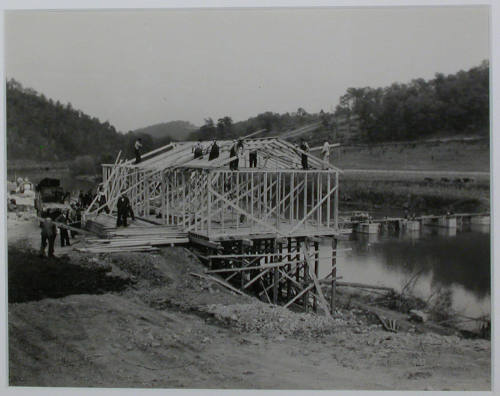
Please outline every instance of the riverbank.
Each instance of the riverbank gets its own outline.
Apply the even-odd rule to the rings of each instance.
[[[406,208],[410,213],[423,214],[440,214],[448,212],[490,212],[490,148],[488,138],[471,140],[455,141],[420,141],[400,143],[396,142],[370,145],[346,145],[333,150],[331,160],[333,164],[344,170],[340,177],[340,209],[347,210],[398,209],[402,214]]]
[[[398,171],[390,170],[347,170],[340,176],[340,210],[398,209],[403,213],[405,209],[412,213],[420,215],[429,214],[441,214],[449,212],[490,212],[490,182],[488,173],[453,172]]]
[[[396,319],[400,325],[397,333],[387,332],[373,312],[369,296],[339,288],[338,308],[332,321],[323,316],[296,312],[262,303],[251,297],[237,295],[218,285],[190,276],[191,272],[202,273],[204,268],[191,253],[183,248],[166,248],[155,254],[134,253],[94,256],[56,247],[57,260],[38,259],[34,249],[38,248],[39,230],[33,221],[11,217],[8,222],[9,254],[9,288],[17,292],[9,295],[9,385],[49,386],[284,389],[379,389],[488,390],[491,386],[490,341],[465,339],[450,331],[441,334],[427,325],[408,321],[407,315],[379,306],[375,307],[380,317]],[[74,239],[73,246],[84,244],[82,239]]]

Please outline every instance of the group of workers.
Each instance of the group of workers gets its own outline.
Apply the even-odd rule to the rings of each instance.
[[[204,154],[209,153],[208,160],[211,161],[219,157],[220,150],[215,138],[207,150],[204,149],[201,138],[193,147],[192,151],[194,155],[194,159],[203,158]],[[229,162],[229,170],[238,170],[239,161],[243,156],[244,148],[243,139],[234,140],[234,141],[230,149],[229,157],[234,159]],[[298,148],[300,149],[302,169],[309,170],[308,159],[310,148],[304,138],[301,138]],[[258,153],[257,148],[252,147],[249,152],[249,168],[257,168],[257,163]],[[330,155],[330,145],[326,140],[321,150],[323,161],[328,162]]]
[[[197,143],[192,148],[193,155],[194,159],[201,159],[208,152],[208,160],[211,161],[219,157],[220,149],[215,138],[206,151],[200,138]],[[230,158],[235,158],[229,162],[229,166],[230,170],[238,170],[239,161],[243,156],[244,148],[243,139],[235,139],[230,149]],[[309,169],[308,162],[308,153],[311,149],[304,138],[301,138],[298,147],[301,151],[301,160],[302,168],[305,170]],[[258,153],[257,148],[252,147],[249,152],[249,168],[256,168],[257,166]],[[138,138],[134,144],[135,156],[136,157],[135,164],[139,164],[141,161],[141,155],[142,143],[141,138]],[[323,161],[328,162],[330,155],[330,144],[325,140],[321,150]]]
[[[64,226],[68,226],[78,228],[81,226],[81,209],[73,205],[71,209],[67,209],[61,212],[59,216],[54,221],[50,216],[46,215],[41,224],[41,245],[40,256],[44,257],[46,248],[48,245],[48,257],[54,257],[54,247],[57,234],[60,234],[60,239],[61,247],[70,246],[70,234],[73,239],[77,233],[75,230],[71,230]]]

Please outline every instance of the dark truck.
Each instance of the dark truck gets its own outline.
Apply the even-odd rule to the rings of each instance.
[[[63,188],[60,185],[60,179],[44,178],[35,186],[35,206],[38,216],[43,217],[47,215],[56,218],[66,206],[65,203],[70,196],[70,192],[64,192]]]

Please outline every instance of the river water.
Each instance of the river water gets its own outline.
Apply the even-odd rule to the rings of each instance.
[[[491,308],[490,289],[490,225],[470,225],[460,229],[453,229],[425,226],[419,231],[405,232],[386,232],[379,234],[361,234],[353,233],[348,240],[339,240],[338,249],[353,249],[349,251],[338,251],[337,256],[337,276],[341,276],[343,281],[364,283],[391,287],[398,291],[414,276],[416,280],[411,293],[425,300],[438,290],[448,290],[451,294],[452,308],[461,314],[474,317],[490,313]],[[325,276],[331,269],[331,241],[324,239],[320,249],[320,276]]]

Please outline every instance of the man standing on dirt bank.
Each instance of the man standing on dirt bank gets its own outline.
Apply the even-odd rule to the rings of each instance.
[[[63,227],[59,227],[60,237],[61,247],[70,246],[70,242],[68,229]],[[62,213],[57,217],[56,221],[60,223],[68,225],[69,221],[69,211],[67,211]]]
[[[54,244],[57,233],[56,225],[52,221],[51,217],[46,217],[42,223],[41,228],[41,245],[40,256],[45,258],[45,250],[48,241],[48,257],[54,257]]]
[[[118,227],[122,225],[126,227],[127,225],[127,217],[131,211],[130,202],[128,198],[124,192],[120,197],[117,202],[117,222],[116,226]]]

